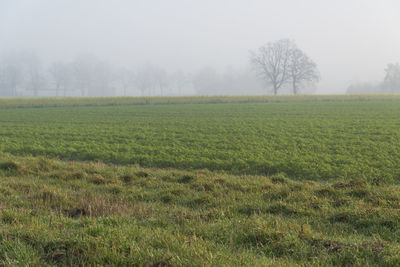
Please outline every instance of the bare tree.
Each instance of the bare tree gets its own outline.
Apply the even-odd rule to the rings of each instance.
[[[277,95],[279,89],[286,83],[290,80],[290,75],[289,71],[290,65],[290,56],[292,49],[293,51],[294,43],[290,40],[286,39],[282,39],[277,41],[266,45],[261,47],[255,52],[251,52],[250,60],[255,70],[266,82],[271,84],[273,88],[274,95]]]
[[[23,70],[20,58],[15,54],[8,54],[1,57],[0,68],[0,95],[5,96],[17,96],[17,90],[18,86],[22,83],[23,79]]]
[[[258,88],[258,91],[264,91],[257,79],[251,71],[250,69],[244,68],[233,68],[232,66],[228,66],[221,76],[222,82],[221,88],[224,90],[222,94],[244,95],[245,94],[254,94]]]
[[[179,70],[177,71],[171,75],[171,80],[172,80],[174,85],[178,91],[178,95],[182,95],[182,89],[189,84],[189,79],[185,73],[181,70]]]
[[[146,95],[146,91],[148,91],[148,94],[151,95],[151,91],[155,86],[154,79],[152,73],[152,67],[148,66],[146,66],[140,68],[136,70],[134,77],[134,81],[136,88],[140,91],[142,96]]]
[[[98,61],[96,57],[90,54],[82,54],[77,57],[77,58],[73,63],[73,74],[77,89],[79,89],[81,93],[81,96],[85,96],[85,95],[89,90],[92,85],[94,76],[94,68],[98,62]]]
[[[356,83],[352,83],[347,89],[346,94],[373,94],[382,93],[384,88],[383,83],[379,82],[372,83],[370,82],[358,82]]]
[[[98,60],[95,65],[93,65],[91,76],[92,80],[88,88],[88,96],[115,96],[116,91],[113,85],[115,78],[114,72],[112,66],[106,62]]]
[[[66,63],[62,62],[55,62],[49,67],[49,72],[55,85],[56,94],[57,98],[59,95],[59,91],[63,89],[63,94],[64,98],[66,96],[66,92],[68,89],[69,84],[71,80],[71,70],[70,66]]]
[[[195,91],[196,89],[197,94],[204,95],[216,95],[221,94],[221,78],[220,76],[215,69],[210,67],[206,67],[195,73],[193,77],[193,84]]]
[[[152,79],[154,80],[154,84],[157,86],[160,91],[160,95],[163,96],[164,92],[165,94],[164,90],[166,87],[168,83],[168,77],[167,73],[163,68],[159,67],[153,67],[151,68],[152,74]]]
[[[400,63],[395,63],[397,64],[388,64],[385,70],[384,87],[384,89],[388,92],[399,92],[400,90]]]
[[[24,56],[24,61],[26,69],[26,74],[27,78],[28,88],[33,91],[35,97],[39,96],[39,90],[44,88],[45,80],[43,73],[42,72],[41,62],[38,56],[34,53],[29,53]]]
[[[123,96],[127,96],[127,92],[129,88],[130,88],[134,81],[134,72],[127,68],[121,68],[116,71],[116,77],[118,85],[120,86],[123,92]]]
[[[293,94],[297,94],[301,85],[306,82],[315,82],[319,80],[320,76],[318,71],[317,66],[304,52],[293,45],[290,55],[289,68],[289,73],[292,84]]]

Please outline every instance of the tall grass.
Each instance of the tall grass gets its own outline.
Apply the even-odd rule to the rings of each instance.
[[[340,180],[333,182],[294,181],[281,174],[270,176],[238,176],[211,172],[206,170],[190,171],[147,169],[136,166],[119,166],[96,163],[63,162],[46,158],[18,157],[2,154],[0,158],[3,166],[19,166],[10,168],[0,168],[0,261],[2,265],[26,266],[60,265],[173,266],[259,266],[316,265],[353,266],[368,265],[395,266],[400,264],[399,247],[400,235],[400,188],[396,185],[375,185],[362,180]]]

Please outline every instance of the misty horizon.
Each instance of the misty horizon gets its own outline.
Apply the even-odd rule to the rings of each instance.
[[[46,68],[54,62],[62,61],[71,62],[82,54],[91,53],[100,60],[118,68],[138,69],[144,66],[159,66],[171,74],[180,70],[186,73],[195,73],[207,68],[212,68],[222,75],[228,69],[242,70],[249,68],[249,52],[265,44],[284,38],[290,38],[315,61],[321,74],[321,79],[313,92],[319,94],[343,94],[352,83],[377,83],[383,79],[386,65],[400,61],[400,38],[397,33],[396,25],[400,25],[400,3],[393,1],[340,1],[325,3],[316,0],[303,3],[292,1],[254,1],[250,2],[238,1],[214,1],[188,2],[176,0],[166,2],[160,1],[84,1],[5,1],[0,3],[0,53],[17,53],[29,51],[36,53]]]

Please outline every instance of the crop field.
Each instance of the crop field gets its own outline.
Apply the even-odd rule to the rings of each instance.
[[[376,265],[399,266],[400,260],[400,97],[387,95],[372,96],[225,97],[32,99],[0,99],[0,265],[64,265],[175,266],[263,266],[312,265],[371,266]]]
[[[0,151],[18,155],[39,155],[71,160],[100,161],[119,164],[138,164],[144,167],[175,168],[180,169],[205,169],[223,171],[235,174],[249,174],[268,175],[283,173],[295,180],[320,180],[360,178],[378,182],[400,182],[400,99],[355,99],[343,97],[335,101],[329,97],[318,99],[283,97],[279,101],[261,102],[240,102],[228,97],[225,103],[205,103],[206,98],[196,104],[185,104],[183,97],[178,104],[168,104],[168,98],[153,104],[141,104],[138,99],[121,98],[122,105],[118,105],[118,98],[107,104],[106,99],[96,105],[96,100],[86,99],[67,102],[52,106],[49,100],[41,106],[35,106],[31,103],[0,104]]]

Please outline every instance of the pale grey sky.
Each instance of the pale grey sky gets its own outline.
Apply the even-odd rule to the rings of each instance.
[[[318,93],[344,93],[350,82],[357,81],[377,81],[383,78],[383,69],[387,63],[400,61],[400,0],[274,0],[89,0],[0,0],[0,51],[9,50],[34,50],[46,60],[70,59],[82,52],[91,52],[102,58],[114,63],[134,66],[146,63],[157,64],[169,69],[181,69],[192,71],[207,65],[222,69],[230,65],[239,67],[248,63],[249,50],[255,49],[264,44],[282,38],[292,38],[318,65],[323,78],[318,87]]]

